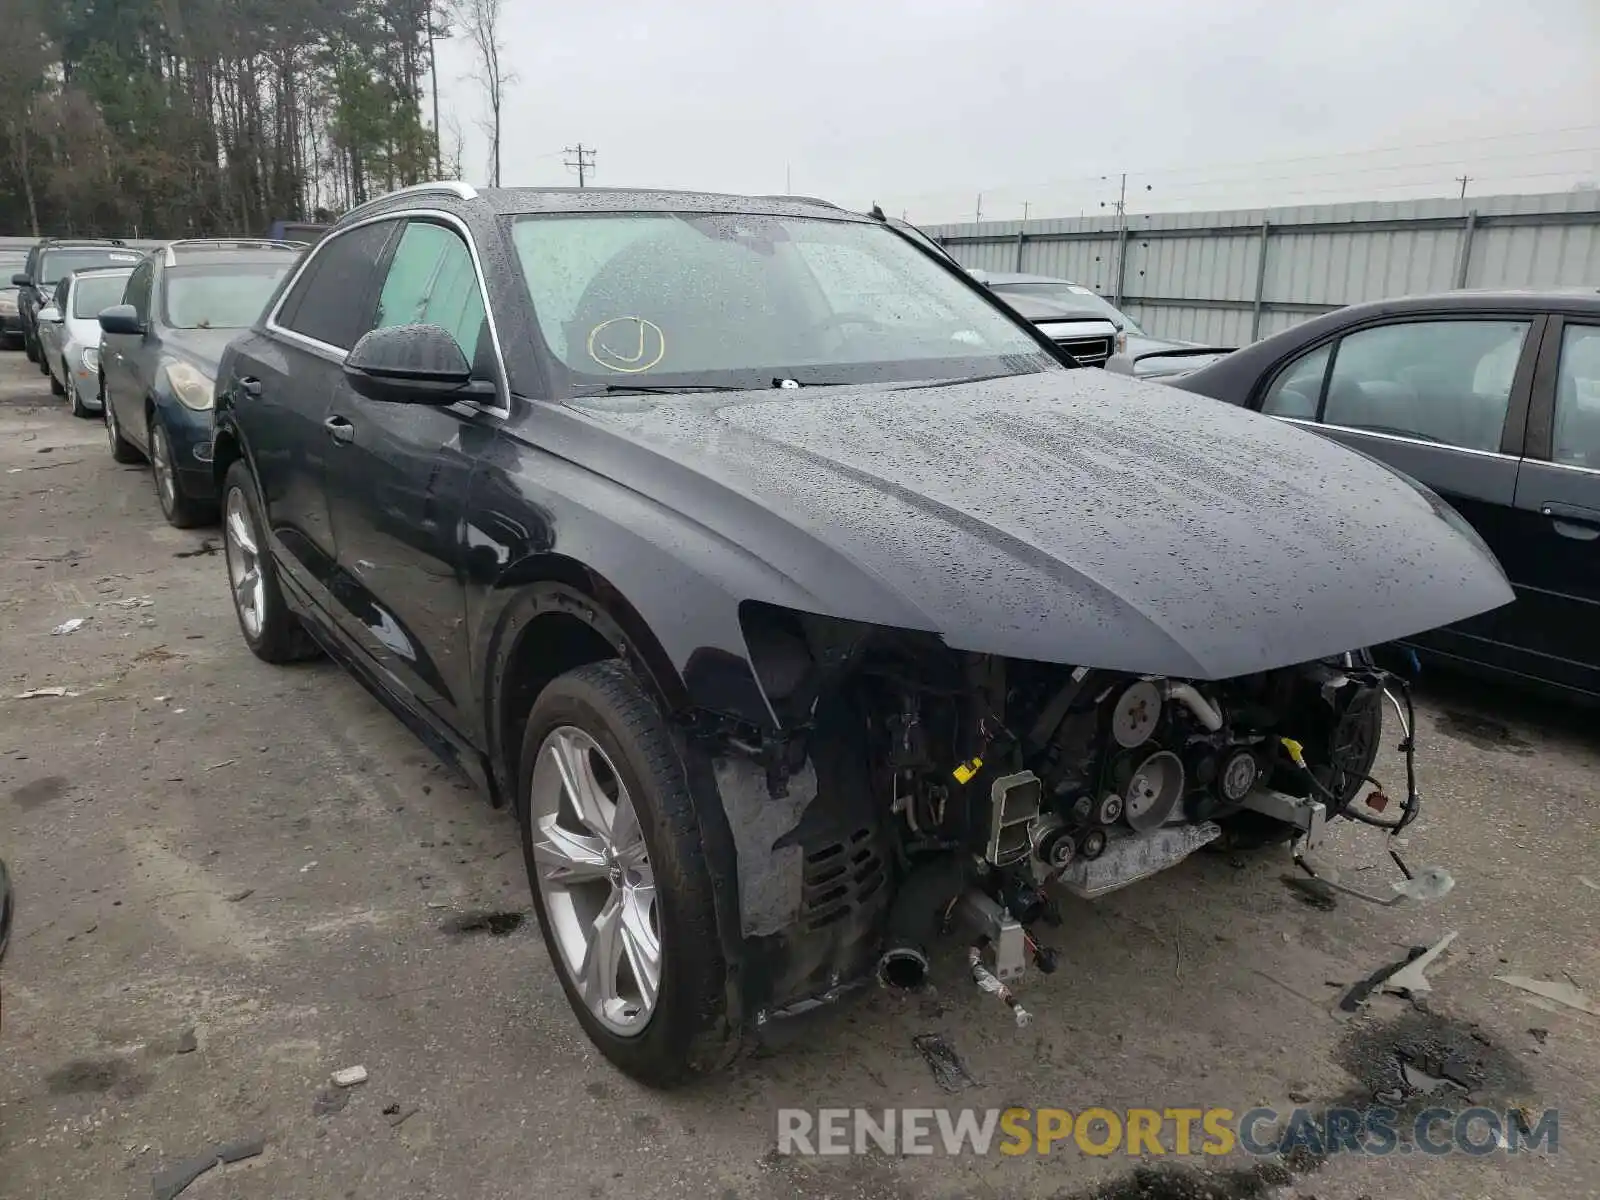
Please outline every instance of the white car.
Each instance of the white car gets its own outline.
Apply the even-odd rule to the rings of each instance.
[[[132,268],[112,267],[72,271],[59,282],[51,301],[38,314],[38,341],[51,381],[52,394],[67,396],[73,415],[84,418],[101,412],[99,353],[102,332],[97,319],[101,311],[120,303]]]

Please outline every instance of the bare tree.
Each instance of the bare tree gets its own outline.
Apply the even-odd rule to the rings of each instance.
[[[479,82],[483,88],[488,111],[483,127],[490,140],[490,186],[501,186],[501,123],[503,103],[508,86],[516,81],[516,75],[506,66],[505,48],[501,40],[501,20],[505,0],[450,0],[452,14],[468,38],[477,61]]]

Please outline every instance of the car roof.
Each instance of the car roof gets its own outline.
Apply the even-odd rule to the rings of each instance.
[[[1325,316],[1337,315],[1347,321],[1371,315],[1388,315],[1413,311],[1470,311],[1491,309],[1505,311],[1532,311],[1563,310],[1589,313],[1600,311],[1600,287],[1562,287],[1539,289],[1462,289],[1402,296],[1364,302],[1336,309]]]
[[[476,188],[457,181],[441,181],[417,185],[381,195],[345,213],[337,224],[345,225],[358,214],[363,217],[427,206],[430,201],[453,200],[481,203],[497,216],[653,211],[666,212],[695,211],[820,218],[859,223],[878,224],[866,215],[850,212],[830,202],[810,197],[786,195],[745,195],[662,189],[583,187]]]
[[[997,272],[985,270],[982,277],[990,286],[1012,284],[1068,284],[1072,286],[1083,286],[1064,278],[1012,272]]]
[[[283,257],[297,255],[305,249],[305,244],[252,238],[220,238],[216,239],[187,239],[168,243],[151,253],[167,267],[201,264],[213,262],[264,262],[281,261]]]
[[[74,280],[85,277],[105,275],[109,276],[131,274],[135,267],[134,265],[113,265],[109,266],[90,267],[75,269],[66,273],[61,279],[66,280]]]
[[[99,238],[64,238],[62,239],[44,239],[37,243],[37,248],[41,250],[64,248],[93,248],[97,247],[116,248],[126,248],[126,242],[121,239]]]

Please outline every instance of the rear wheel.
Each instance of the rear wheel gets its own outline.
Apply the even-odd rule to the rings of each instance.
[[[45,371],[49,377],[51,394],[57,396],[66,395],[66,388],[53,371],[52,372],[46,364]],[[67,378],[64,361],[62,365],[62,379]]]
[[[102,387],[102,404],[104,419],[111,455],[114,461],[121,464],[135,464],[143,461],[143,455],[129,442],[123,437],[114,407]]]
[[[23,335],[23,346],[26,358],[30,362],[37,363],[39,360],[38,350],[33,339],[25,334]]]
[[[249,648],[258,658],[271,663],[287,663],[317,656],[317,647],[288,608],[281,591],[257,501],[254,483],[243,460],[233,463],[226,476],[223,494],[223,534],[230,589],[241,632]]]
[[[526,867],[547,948],[570,1004],[591,1040],[621,1070],[648,1086],[669,1087],[727,1064],[737,1048],[738,1036],[727,1020],[726,973],[718,939],[710,876],[681,758],[659,709],[624,664],[610,661],[583,666],[556,679],[538,697],[525,728],[520,759],[518,807]]]

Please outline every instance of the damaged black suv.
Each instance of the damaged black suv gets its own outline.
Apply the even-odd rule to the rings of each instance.
[[[519,814],[528,871],[547,946],[579,1021],[608,1058],[639,1079],[663,1086],[726,1063],[751,1030],[839,998],[861,981],[917,986],[942,934],[965,929],[972,977],[1004,995],[1035,953],[1027,930],[1060,890],[1088,898],[1144,877],[1221,838],[1296,839],[1302,849],[1340,814],[1395,826],[1416,815],[1415,787],[1384,815],[1359,797],[1379,743],[1384,695],[1401,696],[1363,648],[1498,607],[1512,597],[1496,562],[1450,508],[1406,478],[1324,439],[1218,402],[1175,406],[1167,389],[1082,368],[952,263],[887,222],[807,199],[593,190],[477,190],[449,182],[389,194],[344,216],[287,276],[255,327],[228,346],[219,370],[214,460],[232,591],[244,640],[271,663],[325,650],[345,664],[421,736]]]

